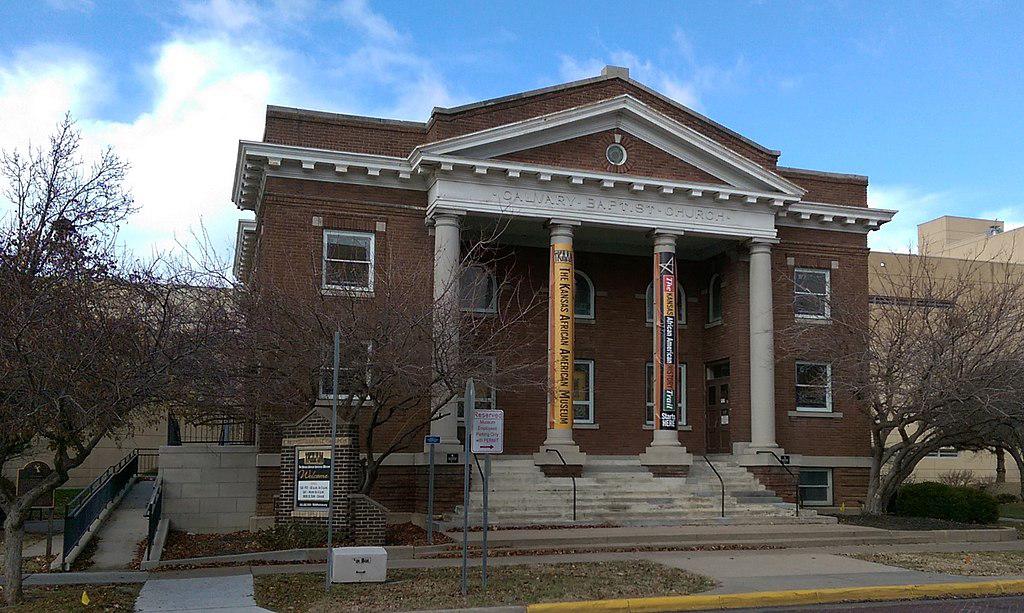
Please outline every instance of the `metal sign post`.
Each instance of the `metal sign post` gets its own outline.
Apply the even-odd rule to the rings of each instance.
[[[464,417],[465,421],[464,452],[464,486],[463,527],[462,561],[461,576],[461,592],[464,597],[468,594],[468,523],[470,499],[469,494],[470,489],[471,461],[471,437],[472,425],[475,408],[475,386],[472,378],[467,380],[464,395]]]
[[[427,516],[426,520],[427,528],[427,543],[433,545],[433,530],[434,516],[433,512],[434,492],[435,458],[435,445],[440,443],[441,437],[438,435],[427,435],[425,438],[425,444],[429,446],[428,492],[427,511]]]
[[[332,384],[331,448],[330,471],[328,490],[328,509],[327,520],[328,526],[327,549],[327,571],[325,581],[325,590],[329,592],[333,574],[333,531],[334,509],[334,485],[337,432],[337,408],[340,350],[340,331],[334,331],[334,346]]]
[[[471,450],[476,454],[484,454],[485,466],[482,472],[483,492],[483,505],[482,514],[483,518],[482,537],[482,588],[486,590],[487,580],[488,532],[489,527],[488,514],[489,481],[491,470],[491,455],[503,453],[503,410],[482,410],[473,412],[471,432]]]

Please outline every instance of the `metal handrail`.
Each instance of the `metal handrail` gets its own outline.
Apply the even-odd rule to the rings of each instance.
[[[570,477],[572,481],[573,495],[573,522],[577,521],[577,488],[575,476],[570,474]],[[558,458],[562,461],[563,466],[567,466],[567,464],[559,450],[550,448],[545,451],[557,453]]]
[[[162,478],[157,478],[152,495],[147,505],[144,516],[148,519],[148,533],[145,559],[150,559],[152,546],[162,514],[162,499],[163,495],[162,486]]]
[[[725,490],[724,481],[721,476],[718,472],[709,458],[705,454],[704,458],[720,482],[721,486],[721,517],[724,518],[725,516]]]
[[[67,559],[70,553],[79,543],[82,537],[92,525],[110,502],[125,490],[137,473],[138,463],[138,450],[133,450],[115,465],[109,468],[73,499],[68,503],[64,518],[63,560],[67,571]]]
[[[796,500],[795,505],[796,517],[799,517],[801,504],[800,497],[800,490],[799,477],[792,472],[789,468],[774,451],[768,450],[758,450],[756,454],[771,454],[793,479],[795,488],[795,498]]]

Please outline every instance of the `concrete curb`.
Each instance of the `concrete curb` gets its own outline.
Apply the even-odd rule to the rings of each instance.
[[[819,589],[773,591],[732,594],[677,596],[534,604],[526,607],[527,613],[562,613],[586,611],[637,613],[712,610],[780,606],[812,605],[847,602],[860,602],[1019,594],[1024,592],[1024,580],[997,580],[993,581]]]

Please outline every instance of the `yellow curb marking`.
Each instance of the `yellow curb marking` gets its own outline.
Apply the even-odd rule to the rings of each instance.
[[[633,613],[650,613],[715,609],[728,609],[773,606],[806,605],[859,601],[876,601],[1013,594],[1024,593],[1024,580],[997,580],[992,581],[820,589],[774,591],[731,594],[654,597],[532,604],[527,606],[528,613],[564,613],[586,611]]]

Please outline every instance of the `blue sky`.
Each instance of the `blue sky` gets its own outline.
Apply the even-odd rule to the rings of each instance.
[[[44,137],[66,108],[73,110],[92,148],[111,143],[134,164],[130,182],[142,209],[122,234],[135,251],[169,247],[203,223],[226,246],[239,213],[229,201],[236,140],[260,138],[266,103],[410,119],[425,119],[433,105],[455,105],[597,74],[604,64],[628,65],[633,77],[767,146],[782,150],[781,164],[870,175],[872,206],[901,209],[896,220],[871,237],[873,247],[905,251],[914,241],[916,224],[943,214],[996,217],[1016,226],[1024,223],[1024,36],[1024,4],[1017,2],[586,2],[370,2],[355,0],[105,2],[94,0],[0,3],[0,149]]]

